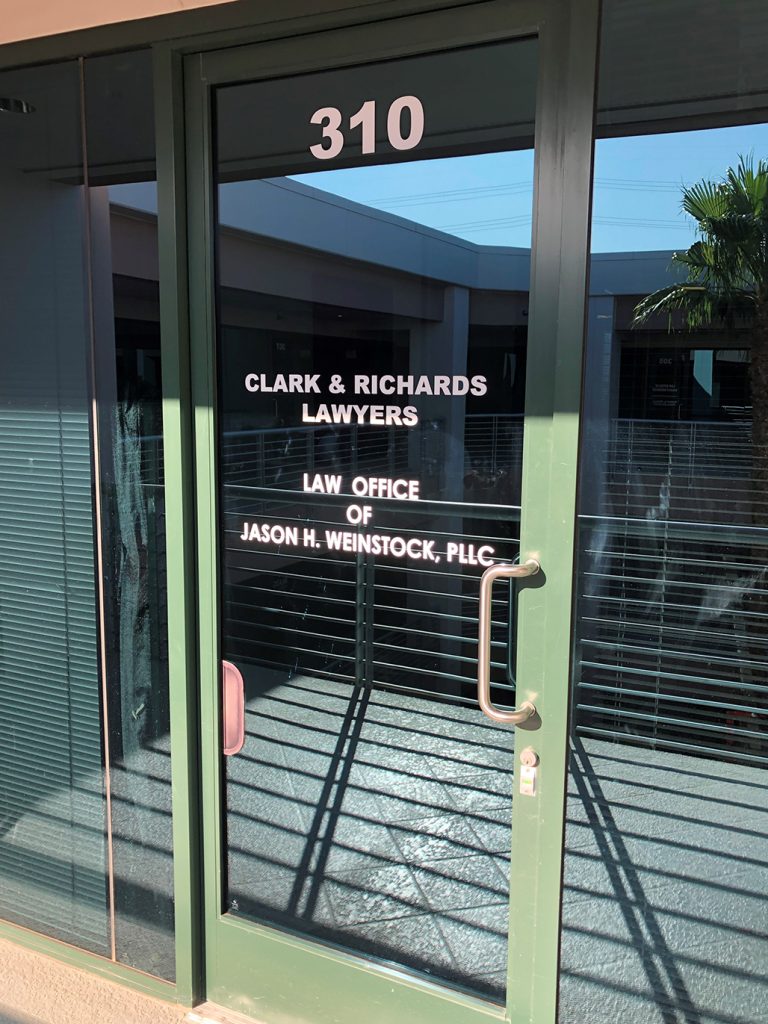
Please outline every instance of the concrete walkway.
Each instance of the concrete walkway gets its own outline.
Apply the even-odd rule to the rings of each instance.
[[[92,974],[64,964],[45,956],[0,939],[0,1024],[183,1024],[187,1019],[188,1009],[134,991]]]
[[[251,1019],[209,1003],[197,1007],[193,1010],[129,989],[124,986],[4,940],[0,939],[0,1024],[259,1024]]]

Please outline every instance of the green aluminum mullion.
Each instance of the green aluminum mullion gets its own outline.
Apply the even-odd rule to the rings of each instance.
[[[220,735],[219,706],[219,634],[215,454],[215,334],[213,257],[215,233],[211,204],[212,176],[210,153],[210,91],[201,74],[200,56],[185,57],[185,93],[190,336],[195,452],[198,591],[198,623],[202,837],[204,876],[203,910],[205,931],[206,998],[226,1002],[225,993],[216,991],[216,972],[221,959],[221,892],[224,882],[222,848],[221,764],[217,739]],[[235,961],[238,965],[248,960],[246,949],[237,950]]]
[[[517,730],[516,748],[531,744],[540,756],[536,796],[514,796],[511,873],[513,918],[510,929],[510,973],[509,1012],[513,1023],[554,1024],[557,1011],[563,828],[565,808],[579,415],[588,268],[593,127],[600,0],[549,0],[540,34],[540,73],[537,99],[535,197],[522,489],[521,558],[535,557],[541,561],[542,573],[520,589],[518,601],[518,700],[534,700],[545,727],[537,731]]]
[[[154,78],[158,196],[158,223],[165,491],[168,631],[175,925],[176,987],[177,1000],[191,1006],[202,996],[199,826],[196,639],[196,585],[194,539],[194,493],[192,469],[193,444],[188,346],[185,181],[182,60],[167,47],[161,45],[154,50]]]

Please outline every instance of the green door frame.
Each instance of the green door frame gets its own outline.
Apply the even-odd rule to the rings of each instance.
[[[573,5],[564,0],[536,4],[518,0],[495,0],[409,17],[407,33],[394,21],[327,31],[328,23],[306,26],[306,36],[189,55],[185,58],[186,187],[190,352],[179,372],[190,370],[194,414],[199,648],[206,995],[210,1000],[275,1020],[344,1021],[369,1020],[469,1024],[481,1018],[553,1024],[556,1014],[575,517],[581,366],[587,283],[593,117],[596,73],[598,0]],[[508,1006],[505,1011],[470,997],[277,931],[230,918],[223,922],[220,903],[221,855],[221,765],[218,748],[219,720],[218,582],[214,404],[215,394],[210,95],[214,85],[443,49],[454,45],[533,34],[540,36],[540,64],[537,102],[535,195],[547,199],[536,204],[532,259],[522,503],[521,558],[540,558],[546,585],[521,590],[518,608],[518,700],[534,699],[546,725],[534,738],[541,758],[538,797],[514,801],[512,839],[512,909]],[[192,567],[187,522],[170,577]],[[189,588],[178,596],[177,612],[186,625],[193,621]],[[255,969],[267,960],[274,968],[271,978],[260,974],[256,993]],[[178,213],[185,189],[179,188],[167,199]],[[180,488],[187,497],[177,515],[189,515],[189,488]],[[190,433],[189,422],[175,425],[180,438]],[[178,220],[177,255],[185,233]]]
[[[210,416],[193,406],[191,353],[205,351],[210,315],[195,288],[190,306],[188,282],[205,281],[208,236],[187,238],[187,226],[206,223],[199,177],[203,164],[187,163],[188,153],[204,126],[185,119],[184,55],[354,25],[373,24],[412,14],[453,12],[465,18],[464,42],[471,40],[482,11],[503,8],[509,35],[535,33],[540,39],[536,131],[536,196],[547,199],[536,203],[529,319],[521,552],[541,557],[547,585],[521,592],[518,615],[519,646],[525,655],[517,668],[521,696],[534,696],[548,728],[535,739],[542,759],[537,802],[515,800],[512,857],[518,916],[510,936],[511,977],[525,981],[510,987],[506,1020],[553,1024],[556,1012],[563,823],[565,788],[578,427],[588,254],[591,161],[600,0],[334,0],[332,11],[318,11],[318,0],[241,0],[234,4],[10,44],[0,48],[0,70],[150,45],[154,52],[167,539],[176,955],[176,986],[104,958],[1,921],[0,936],[136,988],[192,1006],[205,995],[202,864],[204,847],[210,856],[210,835],[203,841],[200,799],[198,620],[210,631],[210,623],[198,618],[198,578],[213,568],[197,559],[194,429],[210,440]],[[445,1021],[465,1019],[460,998],[450,1018],[448,1001],[438,1003]],[[208,364],[193,361],[197,379],[211,372]],[[364,980],[360,992],[367,1002],[371,993]]]

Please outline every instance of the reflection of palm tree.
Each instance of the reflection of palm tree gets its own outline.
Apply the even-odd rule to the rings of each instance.
[[[682,190],[682,209],[695,219],[700,237],[687,251],[672,254],[673,265],[685,269],[686,279],[657,290],[639,302],[635,308],[634,325],[640,325],[656,314],[681,312],[686,325],[692,328],[717,323],[731,325],[738,319],[749,321],[752,329],[750,380],[752,408],[753,492],[752,517],[756,525],[768,525],[763,503],[768,490],[768,468],[765,456],[768,439],[768,162],[741,158],[737,167],[728,169],[723,180],[717,183],[704,180]]]
[[[736,168],[729,168],[721,182],[702,181],[682,190],[682,209],[696,220],[699,237],[687,251],[673,254],[673,265],[684,270],[685,278],[650,294],[636,305],[633,324],[640,325],[654,315],[680,313],[687,328],[718,324],[731,327],[738,319],[750,326],[751,339],[750,384],[752,411],[752,521],[755,526],[768,526],[766,499],[768,492],[768,286],[768,162],[741,157]],[[765,544],[758,539],[752,552],[753,568],[747,575],[732,580],[731,585],[708,594],[703,601],[697,625],[702,625],[714,614],[720,622],[737,593],[752,618],[744,656],[754,667],[741,668],[742,679],[752,684],[740,694],[745,703],[754,704],[762,701],[755,683],[763,684],[765,652],[762,648],[768,614],[768,593],[765,588]],[[724,721],[733,729],[737,727],[736,714],[746,718],[746,711],[735,711]],[[739,741],[738,732],[725,739],[729,746]],[[744,630],[744,621],[735,624],[737,634]],[[733,701],[732,690],[723,695]]]

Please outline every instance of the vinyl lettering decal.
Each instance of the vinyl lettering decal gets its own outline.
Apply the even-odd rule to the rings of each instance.
[[[405,151],[416,148],[422,140],[424,132],[424,111],[422,103],[417,97],[408,95],[395,99],[389,107],[386,117],[386,134],[390,145],[394,150]],[[309,146],[309,151],[317,160],[330,160],[341,154],[347,141],[343,126],[344,116],[337,107],[319,107],[311,116],[309,124],[321,126],[321,141]],[[377,117],[375,100],[368,100],[347,120],[347,128],[350,133],[360,129],[361,152],[366,155],[376,153],[376,137]]]
[[[439,551],[435,539],[376,532],[373,523],[375,507],[366,500],[421,501],[420,481],[408,478],[357,475],[347,478],[340,474],[303,472],[301,489],[308,494],[339,495],[357,499],[344,507],[344,517],[349,527],[329,528],[282,523],[242,520],[239,537],[241,542],[280,548],[306,548],[428,562],[438,564],[443,560],[460,565],[485,567],[493,564],[494,547],[441,539]],[[288,393],[309,396],[301,406],[301,422],[307,424],[345,425],[350,424],[410,428],[419,423],[418,396],[484,396],[487,392],[487,379],[480,375],[373,375],[355,374],[351,383],[356,402],[346,403],[347,384],[342,374],[332,374],[326,382],[320,374],[275,374],[248,372],[244,379],[244,388],[251,393],[271,394]],[[417,402],[406,405],[360,402],[361,397],[413,397]]]

